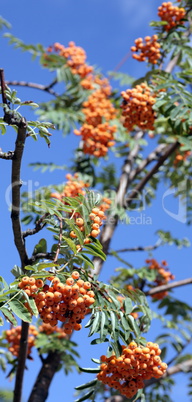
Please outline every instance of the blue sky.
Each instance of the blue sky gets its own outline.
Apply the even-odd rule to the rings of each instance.
[[[1,3],[1,15],[12,24],[12,34],[21,39],[26,43],[40,43],[47,47],[57,41],[67,46],[68,42],[72,40],[78,45],[85,49],[89,64],[98,66],[105,73],[112,71],[127,54],[135,39],[153,33],[152,29],[148,25],[150,20],[156,19],[157,9],[161,2],[157,0],[143,2],[139,0],[84,0],[80,1],[68,0],[45,0],[29,2],[21,0],[17,2],[13,1]],[[157,238],[154,234],[157,229],[170,230],[176,238],[190,237],[190,229],[184,224],[172,218],[165,210],[162,205],[163,196],[168,187],[160,186],[158,193],[158,198],[153,205],[142,212],[142,222],[133,224],[123,230],[121,224],[115,234],[112,245],[113,249],[128,246],[133,246],[154,244]],[[37,144],[32,140],[27,141],[23,162],[22,179],[24,183],[23,188],[25,192],[30,179],[34,187],[44,185],[64,182],[64,175],[63,170],[40,175],[39,171],[34,172],[28,167],[28,163],[37,161],[48,162],[52,161],[57,164],[65,164],[70,163],[71,154],[78,145],[78,139],[72,134],[66,138],[61,137],[61,133],[53,133],[51,148],[47,148],[46,144],[41,139]],[[7,39],[0,37],[1,51],[1,66],[5,71],[6,80],[18,80],[35,82],[45,84],[49,83],[53,77],[44,69],[39,66],[37,61],[31,61],[31,55],[14,49],[7,45]],[[19,259],[13,243],[10,215],[6,200],[9,196],[10,170],[11,162],[0,160],[2,202],[0,215],[1,219],[0,237],[3,252],[1,253],[2,273],[6,280],[12,281],[13,277],[8,273],[14,264],[19,264]],[[167,259],[170,269],[176,276],[177,280],[190,277],[191,250],[187,249],[178,250],[173,247],[165,247],[155,250],[154,257],[159,261]],[[58,373],[51,387],[48,402],[74,401],[73,392],[75,385],[89,381],[91,376],[79,375],[70,375],[66,380],[62,373]],[[84,329],[72,338],[80,343],[81,366],[90,366],[90,356],[97,357],[105,351],[105,347],[90,346],[86,336],[88,331]],[[136,62],[129,57],[120,70],[136,77],[144,75],[147,68],[145,64]],[[24,400],[28,395],[28,391],[31,387],[40,364],[37,355],[34,362],[29,362],[24,389]],[[51,99],[50,95],[34,90],[17,88],[19,97],[25,100],[32,99],[37,102]],[[101,280],[107,280],[114,272],[119,263],[109,258],[101,275]],[[4,151],[13,149],[15,140],[13,131],[9,130],[8,135],[1,138],[0,146]],[[176,378],[182,380],[182,386],[176,387],[173,397],[174,402],[178,402],[182,399],[187,398],[186,393],[185,380],[182,375]],[[135,255],[131,253],[128,260],[137,267],[142,266],[147,255],[142,253]],[[176,213],[179,204],[170,196],[165,199],[165,207],[170,211]],[[175,296],[189,302],[189,288],[178,288],[175,292]],[[158,323],[154,321],[148,339],[153,340],[158,333]],[[34,239],[27,239],[29,255],[34,245]],[[23,108],[23,112],[27,118],[32,119],[32,113]],[[13,386],[2,376],[1,385],[6,386]],[[152,220],[149,226],[145,222],[148,216]],[[40,234],[36,236],[36,242],[43,236]],[[138,212],[134,212],[133,216],[138,217]],[[123,235],[119,236],[120,230]]]

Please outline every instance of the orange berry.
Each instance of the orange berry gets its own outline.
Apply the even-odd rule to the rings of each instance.
[[[39,288],[43,287],[44,283],[41,279],[36,279],[35,284],[38,288]]]
[[[98,230],[92,230],[90,234],[91,234],[91,236],[95,238],[96,237],[97,237],[100,231]]]
[[[79,279],[79,275],[80,276],[78,271],[73,271],[71,275],[73,279]]]
[[[70,278],[67,278],[66,283],[67,285],[72,286],[74,283],[74,279],[72,277],[68,277]]]
[[[84,225],[84,220],[81,218],[77,218],[75,222],[77,226],[81,227],[82,226]]]
[[[77,236],[74,231],[71,231],[70,233],[70,237],[75,238],[77,238]]]

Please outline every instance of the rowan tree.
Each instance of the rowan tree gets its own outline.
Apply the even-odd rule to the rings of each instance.
[[[176,187],[175,197],[186,199],[186,225],[191,223],[192,196],[191,189],[191,151],[192,117],[190,85],[191,79],[192,54],[190,44],[191,20],[191,5],[188,1],[182,0],[174,4],[170,2],[162,3],[157,12],[157,21],[151,21],[155,35],[142,38],[136,38],[131,50],[135,62],[148,63],[146,75],[136,80],[128,75],[113,71],[106,77],[88,63],[85,50],[73,42],[42,45],[28,45],[9,33],[5,34],[11,44],[20,50],[32,53],[35,60],[50,73],[51,79],[47,86],[37,83],[16,81],[15,76],[8,82],[3,66],[0,71],[2,103],[1,132],[6,135],[11,131],[17,137],[12,150],[1,150],[0,157],[4,163],[11,163],[12,169],[10,188],[12,196],[11,217],[14,242],[20,259],[12,269],[13,279],[11,283],[6,283],[4,272],[1,277],[0,307],[2,331],[0,340],[1,350],[0,362],[2,370],[15,379],[13,402],[21,402],[22,388],[28,361],[33,359],[33,351],[37,350],[42,366],[31,388],[28,402],[42,402],[47,400],[50,386],[56,372],[64,368],[65,376],[73,369],[90,374],[90,380],[84,384],[76,386],[76,402],[85,400],[114,402],[135,401],[172,401],[170,392],[175,382],[175,374],[181,372],[190,373],[192,366],[192,357],[187,348],[191,341],[191,305],[175,297],[174,289],[180,286],[190,286],[192,278],[188,278],[183,266],[183,279],[178,281],[164,256],[163,245],[173,245],[178,248],[190,246],[189,240],[176,238],[169,232],[156,228],[157,242],[153,244],[130,245],[132,211],[139,206],[142,211],[144,189],[146,205],[151,205],[160,185],[168,181],[169,188]],[[34,139],[37,147],[51,147],[51,139],[57,131],[66,134],[65,138],[58,138],[58,146],[68,146],[72,136],[79,136],[79,144],[71,158],[71,164],[60,166],[53,163],[36,162],[35,155],[29,154],[31,165],[34,169],[44,171],[61,169],[66,171],[65,181],[60,184],[51,183],[30,193],[22,191],[22,169],[23,155]],[[91,368],[80,367],[77,363],[79,345],[73,342],[74,333],[81,330],[83,325],[87,330],[87,343],[103,347],[99,356],[89,356],[93,363]],[[21,86],[38,89],[47,93],[52,99],[38,104],[38,93],[35,101],[21,100],[13,88]],[[143,252],[143,266],[129,264],[129,254]],[[149,339],[148,332],[155,319],[160,320],[161,332],[157,331],[155,339]],[[121,239],[122,248],[118,249],[111,245],[116,229]],[[107,269],[109,273],[109,280],[101,281],[100,276]],[[154,251],[161,246],[162,258],[158,261]],[[30,255],[28,244],[29,237],[33,239],[33,250]],[[25,118],[25,108],[30,108],[31,120]],[[9,393],[2,389],[2,401],[9,397]],[[116,266],[115,274],[110,272],[111,260]],[[115,79],[119,82],[116,89],[111,86]],[[2,19],[1,26],[9,28],[7,22]],[[182,186],[184,180],[186,184],[185,195]],[[45,144],[40,143],[39,137],[45,140]]]

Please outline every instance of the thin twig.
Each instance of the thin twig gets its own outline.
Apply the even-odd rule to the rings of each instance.
[[[190,284],[192,283],[192,278],[188,278],[183,280],[177,281],[175,281],[171,283],[155,287],[144,293],[148,296],[149,295],[151,296],[156,294],[162,292],[178,287]]]
[[[160,240],[159,240],[153,245],[151,245],[142,247],[142,246],[126,248],[122,249],[114,250],[115,253],[127,252],[140,251],[150,251],[154,250],[160,246],[162,245],[162,241]],[[113,250],[112,250],[108,252],[108,255],[113,255]]]
[[[8,103],[5,92],[6,88],[5,80],[4,75],[4,70],[2,69],[0,69],[0,78],[1,88],[2,98],[2,102],[6,105],[8,105]]]
[[[149,180],[153,177],[155,173],[157,173],[159,169],[163,164],[168,157],[180,146],[180,143],[177,141],[172,144],[167,146],[166,147],[162,155],[159,159],[158,161],[153,167],[141,180],[135,187],[132,192],[128,197],[126,201],[127,201],[127,206],[134,200],[143,189]]]
[[[63,224],[62,219],[58,217],[59,221],[59,227],[60,229],[59,234],[59,238],[57,246],[57,249],[54,260],[54,261],[52,262],[57,263],[58,257],[60,252],[62,241],[62,240]]]
[[[11,86],[15,86],[28,87],[36,89],[47,92],[54,96],[54,97],[58,97],[60,95],[54,91],[54,89],[53,91],[49,85],[44,85],[30,82],[22,81],[15,81],[17,80],[12,81],[8,80],[10,81],[6,81],[6,84]]]
[[[182,347],[182,349],[175,354],[176,355],[172,357],[167,363],[168,367],[169,366],[177,359],[178,359],[178,358],[183,352],[185,348],[186,350],[186,348],[191,342],[192,341],[191,338],[190,339],[186,341],[186,342]]]
[[[55,86],[58,82],[57,78],[56,78],[51,82],[53,83],[49,83],[51,84],[45,86],[45,89],[46,91],[52,88],[54,87],[52,86]]]
[[[138,174],[144,170],[152,161],[159,159],[159,158],[161,155],[163,150],[165,149],[166,145],[167,144],[159,144],[142,162],[138,165],[136,169],[132,170],[130,174],[130,182],[132,182]]]
[[[50,260],[53,261],[54,259],[54,254],[52,253],[38,253],[34,255],[32,255],[31,259],[30,257],[28,262],[30,266],[31,265],[34,264],[37,260],[44,259]]]
[[[48,215],[49,217],[49,213],[45,213],[36,223],[35,226],[36,227],[32,229],[28,229],[22,233],[23,237],[24,238],[28,236],[29,236],[33,235],[37,233],[41,230],[43,229],[46,224],[46,222],[42,222],[47,218]]]

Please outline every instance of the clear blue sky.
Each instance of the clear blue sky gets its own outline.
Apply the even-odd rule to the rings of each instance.
[[[97,65],[105,73],[113,70],[128,53],[135,39],[153,33],[152,29],[148,25],[149,21],[156,19],[157,9],[162,2],[158,0],[149,1],[133,0],[84,0],[80,1],[68,0],[46,0],[27,2],[22,0],[1,3],[1,15],[11,23],[13,35],[21,39],[26,43],[40,43],[47,47],[56,41],[66,45],[72,40],[78,45],[83,47],[87,54],[88,62],[92,65]],[[66,138],[61,138],[61,133],[55,132],[52,138],[52,144],[50,150],[41,139],[38,144],[29,139],[27,143],[23,161],[22,180],[27,183],[30,179],[35,187],[53,183],[60,183],[64,181],[64,175],[62,171],[44,174],[34,172],[28,167],[28,163],[37,161],[48,162],[52,161],[57,164],[65,164],[70,163],[70,155],[78,144],[78,139],[72,134]],[[124,236],[120,238],[118,229],[114,237],[112,248],[154,244],[157,239],[154,234],[157,229],[170,230],[176,238],[190,237],[189,228],[184,224],[173,219],[162,207],[163,196],[168,187],[160,186],[158,193],[158,198],[151,207],[143,211],[143,216],[151,218],[151,224],[134,224],[122,231]],[[31,62],[31,56],[7,45],[7,39],[0,37],[1,49],[1,66],[5,71],[6,80],[20,80],[46,84],[51,81],[50,74],[39,66],[37,61]],[[13,244],[10,215],[4,195],[9,194],[8,187],[10,183],[10,162],[0,160],[1,182],[1,193],[4,198],[0,210],[1,223],[0,234],[2,250],[1,252],[2,274],[9,282],[14,279],[9,273],[14,264],[19,264],[19,259]],[[178,250],[173,247],[164,247],[155,251],[154,256],[160,262],[163,258],[168,261],[170,269],[175,275],[177,280],[190,276],[191,251],[187,249]],[[63,373],[58,373],[51,387],[48,402],[71,402],[75,399],[73,395],[74,386],[90,380],[91,376],[80,375],[74,374],[65,379]],[[81,365],[85,367],[91,364],[90,357],[98,357],[105,351],[105,347],[90,346],[87,337],[87,330],[83,330],[74,335],[73,339],[80,343]],[[120,70],[136,77],[145,75],[146,68],[144,64],[128,58]],[[24,390],[24,399],[27,397],[40,365],[37,355],[34,361],[28,363],[29,370],[26,374]],[[35,90],[17,88],[19,98],[36,101],[49,100],[50,96]],[[173,396],[174,402],[187,400],[185,381],[181,374],[177,378],[178,385]],[[13,149],[15,140],[14,133],[10,130],[7,136],[2,137],[0,146],[4,151]],[[116,261],[109,260],[101,276],[102,280],[107,280],[119,265]],[[143,266],[147,254],[130,254],[129,261],[137,267]],[[189,301],[190,288],[178,288],[175,292],[175,296],[185,301]],[[178,206],[177,201],[167,197],[165,204],[169,211],[176,213]],[[153,340],[158,333],[159,324],[154,320],[148,339]],[[33,248],[33,239],[27,239],[29,255]],[[1,373],[1,386],[11,386]],[[30,112],[23,111],[27,118],[32,118]],[[43,235],[36,235],[37,242]],[[23,190],[27,190],[27,184],[23,184]]]

